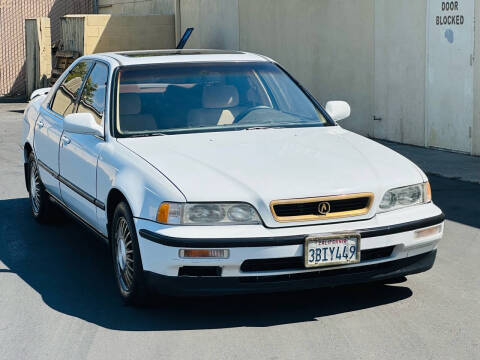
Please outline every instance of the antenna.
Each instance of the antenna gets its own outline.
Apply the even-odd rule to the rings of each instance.
[[[191,28],[187,28],[181,39],[178,44],[176,48],[177,49],[183,49],[192,33],[194,29],[195,28],[189,27]]]

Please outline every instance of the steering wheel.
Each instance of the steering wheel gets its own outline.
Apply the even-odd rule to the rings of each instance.
[[[235,117],[235,119],[233,123],[238,123],[249,114],[254,111],[262,109],[271,109],[273,108],[263,105],[259,105],[247,109],[245,110]]]

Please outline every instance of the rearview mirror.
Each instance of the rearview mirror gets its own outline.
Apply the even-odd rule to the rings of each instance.
[[[330,101],[326,103],[325,109],[332,119],[337,122],[347,118],[349,117],[351,113],[351,109],[349,104],[347,102],[343,101]]]
[[[64,119],[64,131],[80,134],[95,135],[103,137],[104,135],[103,127],[97,124],[92,114],[90,113],[75,113],[67,115]]]

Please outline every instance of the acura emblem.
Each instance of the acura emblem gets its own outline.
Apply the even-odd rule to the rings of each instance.
[[[327,215],[330,211],[330,206],[329,202],[320,202],[318,206],[318,210],[319,214],[323,215]]]

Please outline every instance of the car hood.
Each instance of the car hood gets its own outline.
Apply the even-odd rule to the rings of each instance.
[[[200,133],[147,137],[123,138],[118,141],[156,168],[176,185],[188,201],[238,201],[251,203],[256,206],[266,224],[272,226],[286,226],[274,221],[269,209],[270,201],[275,200],[370,192],[375,194],[374,204],[370,212],[359,219],[372,217],[383,194],[387,189],[423,182],[422,174],[415,165],[405,158],[382,145],[336,126],[330,127],[269,129]],[[341,221],[346,219],[336,219],[329,222]]]

